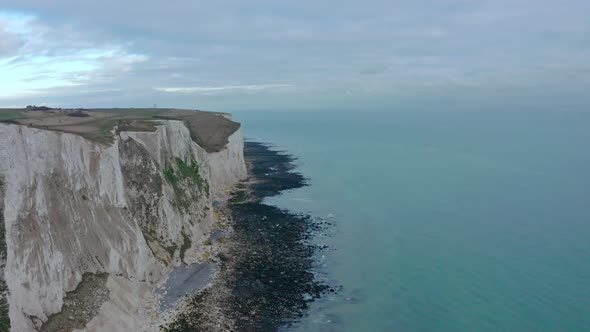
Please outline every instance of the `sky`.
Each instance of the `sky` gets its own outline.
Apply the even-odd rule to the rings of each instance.
[[[158,1],[150,0],[0,0],[0,107],[21,107],[32,104],[60,107],[172,107],[225,111],[240,110],[426,110],[450,109],[473,110],[590,110],[590,0],[425,0],[421,1],[275,0],[223,0],[211,1],[177,0]]]

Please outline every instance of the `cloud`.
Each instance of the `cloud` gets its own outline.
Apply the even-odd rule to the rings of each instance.
[[[8,23],[7,21],[0,18],[0,57],[11,56],[17,54],[20,48],[24,46],[24,42],[19,35],[9,30]]]
[[[2,76],[0,83],[0,98],[20,96],[24,98],[40,94],[46,89],[71,86],[90,85],[98,77],[103,77],[108,72],[128,72],[137,64],[148,60],[145,55],[131,54],[125,50],[123,46],[110,42],[93,41],[94,33],[85,34],[69,24],[48,25],[33,15],[4,12],[0,12],[0,69]]]
[[[261,85],[238,85],[216,86],[204,86],[182,87],[161,87],[153,88],[157,91],[165,92],[170,93],[217,93],[221,92],[230,91],[234,92],[239,91],[251,92],[256,91],[271,90],[291,87],[293,85],[287,84],[263,84]]]
[[[506,101],[520,93],[533,101],[540,92],[549,90],[586,100],[577,92],[589,87],[587,70],[590,66],[590,23],[585,14],[590,11],[590,1],[569,0],[566,5],[547,0],[500,0],[494,1],[440,0],[426,5],[413,1],[368,0],[361,3],[350,0],[301,1],[239,0],[206,1],[106,0],[95,2],[68,0],[3,0],[3,7],[12,11],[0,12],[0,71],[12,73],[0,80],[0,97],[13,103],[18,95],[46,97],[47,101],[112,105],[120,103],[139,103],[154,99],[168,100],[178,107],[193,106],[195,100],[204,103],[203,108],[236,106],[279,108],[290,99],[295,104],[309,103],[309,107],[336,108],[340,105],[366,104],[368,99],[377,102],[384,108],[392,107],[403,98],[412,98],[416,104],[428,96],[462,97],[466,95],[497,96],[498,91],[508,91]],[[230,103],[229,95],[237,98]],[[250,104],[238,103],[238,98]],[[91,94],[80,91],[97,91]]]

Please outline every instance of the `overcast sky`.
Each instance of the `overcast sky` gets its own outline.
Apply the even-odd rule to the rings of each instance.
[[[590,110],[590,0],[428,0],[418,1],[275,0],[211,1],[177,0],[158,1],[148,0],[0,0],[0,107],[40,104],[63,107],[158,106],[197,108],[222,111],[268,109],[284,110],[359,109],[403,110],[408,109],[457,109]]]

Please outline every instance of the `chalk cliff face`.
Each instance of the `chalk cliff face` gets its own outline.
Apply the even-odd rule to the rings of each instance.
[[[241,127],[234,134],[229,137],[226,148],[218,152],[209,153],[209,159],[212,191],[219,197],[224,198],[226,192],[236,183],[246,177],[246,170],[243,152],[244,148],[244,142]]]
[[[8,124],[0,124],[0,193],[0,205],[4,220],[6,261],[0,284],[6,282],[11,331],[32,331],[38,329],[51,315],[61,311],[66,293],[75,290],[82,280],[85,273],[108,273],[109,297],[87,328],[91,330],[107,329],[108,321],[120,319],[114,326],[129,329],[141,324],[141,301],[150,298],[150,290],[165,278],[172,267],[183,261],[188,264],[198,261],[200,248],[210,232],[214,221],[212,202],[238,181],[247,177],[243,156],[243,141],[240,129],[232,134],[226,147],[218,152],[208,153],[191,139],[189,130],[182,121],[160,120],[155,132],[117,132],[113,145],[105,146],[75,135]],[[0,256],[0,273],[4,262]]]

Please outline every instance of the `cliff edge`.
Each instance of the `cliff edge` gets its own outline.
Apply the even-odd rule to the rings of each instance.
[[[224,127],[224,134],[207,131],[182,118],[150,119],[146,130],[120,122],[111,129],[110,142],[94,140],[78,133],[44,129],[31,125],[0,123],[0,213],[0,306],[0,328],[9,324],[11,331],[60,330],[114,331],[138,331],[146,328],[146,322],[156,319],[157,313],[151,309],[157,300],[155,289],[163,283],[175,266],[203,262],[208,238],[216,221],[213,205],[214,200],[223,200],[228,189],[246,177],[242,134],[239,125],[224,116],[213,114],[199,115]],[[203,139],[215,137],[215,146],[202,147]],[[69,315],[56,319],[65,312]]]

